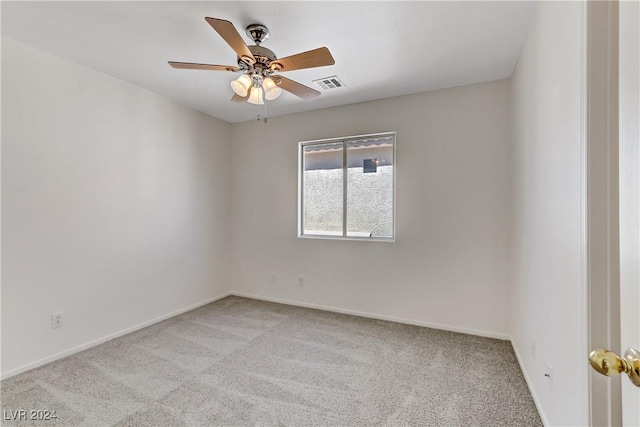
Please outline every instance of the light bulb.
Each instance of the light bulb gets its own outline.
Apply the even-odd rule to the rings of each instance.
[[[249,97],[247,101],[250,103],[258,105],[262,105],[264,104],[262,88],[258,86],[258,87],[255,86],[251,88]]]
[[[264,90],[265,94],[265,100],[273,100],[279,97],[282,91],[282,88],[278,87],[272,78],[268,77],[263,80],[262,86]]]
[[[251,77],[246,74],[242,74],[239,78],[235,80],[230,83],[233,90],[236,94],[242,97],[246,97],[250,87],[251,87],[252,81]]]

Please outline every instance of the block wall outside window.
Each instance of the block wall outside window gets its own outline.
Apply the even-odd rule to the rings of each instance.
[[[299,148],[300,155],[299,182],[299,237],[343,238],[371,240],[386,240],[393,241],[395,237],[394,222],[395,138],[395,132],[325,140],[301,142]]]

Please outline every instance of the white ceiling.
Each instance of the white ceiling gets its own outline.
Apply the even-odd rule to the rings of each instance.
[[[535,6],[529,2],[455,2],[316,2],[312,1],[212,2],[167,1],[155,2],[15,2],[1,1],[2,34],[168,97],[180,103],[229,122],[238,122],[253,119],[265,109],[246,103],[232,103],[229,82],[238,75],[225,72],[174,69],[167,65],[168,60],[229,65],[236,65],[236,54],[205,21],[205,16],[230,20],[244,37],[244,27],[252,23],[262,23],[270,29],[271,36],[263,45],[282,57],[323,46],[329,47],[336,61],[334,66],[294,71],[283,75],[317,89],[310,81],[335,74],[346,84],[346,88],[325,92],[315,100],[306,102],[286,92],[276,100],[268,103],[268,115],[273,116],[506,78],[510,77],[524,41]]]

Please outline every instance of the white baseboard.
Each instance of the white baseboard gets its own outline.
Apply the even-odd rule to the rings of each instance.
[[[49,363],[62,358],[79,352],[99,345],[105,342],[157,323],[216,301],[232,294],[228,292],[217,296],[180,309],[156,318],[108,335],[103,337],[72,348],[34,362],[29,363],[20,367],[3,373],[0,377],[2,380]]]
[[[436,329],[473,335],[510,341],[510,337],[507,335],[484,331],[434,323],[425,322],[416,320],[401,318],[340,308],[336,307],[313,304],[289,300],[281,299],[260,295],[241,292],[231,291],[230,295],[249,298],[278,303],[333,312],[344,314],[348,314],[363,317],[400,323],[431,328]]]
[[[522,362],[519,351],[514,341],[510,340],[519,365],[522,372],[535,404],[544,426],[550,426],[543,411],[542,407],[533,387],[529,376]]]

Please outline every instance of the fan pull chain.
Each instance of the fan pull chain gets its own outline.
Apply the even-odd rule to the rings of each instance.
[[[263,122],[266,124],[268,120],[267,117],[267,103],[263,96],[264,112]],[[257,117],[257,121],[260,122],[260,116],[258,113]]]
[[[264,103],[264,117],[263,121],[266,125],[268,119],[267,118],[267,102],[265,98]]]

